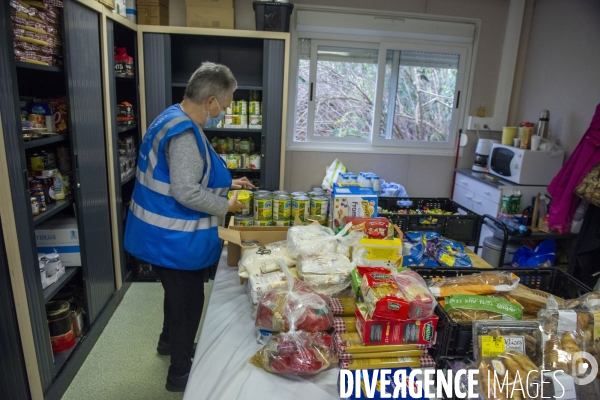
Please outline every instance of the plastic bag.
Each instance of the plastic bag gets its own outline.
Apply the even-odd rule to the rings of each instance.
[[[263,349],[258,352],[250,359],[250,363],[272,373],[278,374],[311,375],[327,369],[332,366],[337,364],[338,360],[333,343],[332,337],[329,334],[321,332],[312,333],[303,331],[293,331],[272,336]]]
[[[473,324],[473,341],[473,353],[476,361],[485,357],[496,356],[498,351],[503,353],[502,349],[515,350],[527,355],[536,365],[543,366],[543,345],[541,325],[538,321],[521,321],[517,322],[511,321],[474,321]]]
[[[402,260],[403,246],[400,239],[389,240],[367,239],[363,239],[353,248],[352,259],[355,265],[393,268],[402,266]]]
[[[389,274],[379,273],[365,273],[362,278],[361,285],[361,290],[364,296],[364,303],[366,307],[368,317],[373,319],[394,320],[407,320],[409,304],[407,300],[403,298],[393,276]]]
[[[446,298],[440,302],[444,309],[453,320],[457,322],[469,322],[477,320],[500,320],[505,319],[518,320],[522,320],[522,307],[515,301],[503,298],[487,296],[456,294]]]
[[[491,294],[501,292],[508,292],[517,288],[520,280],[518,276],[509,272],[494,272],[490,271],[476,274],[445,278],[434,282],[429,289],[437,298],[449,296],[455,294],[469,294],[478,295]]]
[[[331,228],[315,224],[305,226],[295,226],[289,229],[287,235],[288,250],[291,257],[296,258],[303,255],[312,255],[324,253],[337,253],[338,238],[344,237],[351,225],[346,227],[336,236]]]
[[[429,290],[423,278],[416,272],[408,270],[397,273],[391,272],[394,277],[397,285],[404,298],[409,302],[408,319],[417,320],[423,320],[432,316],[437,302],[432,294]]]
[[[304,330],[310,332],[315,332],[330,329],[333,325],[333,317],[325,297],[316,293],[308,284],[294,278],[284,262],[280,260],[280,265],[287,278],[287,287],[279,287],[266,292],[261,299],[258,305],[255,324],[258,328],[277,332],[282,331]]]
[[[511,264],[514,267],[538,267],[542,266],[546,267],[550,267],[554,266],[556,247],[555,239],[550,239],[542,241],[534,250],[522,245],[514,254]]]
[[[239,268],[238,275],[243,278],[248,278],[250,274],[264,274],[276,271],[282,271],[277,260],[282,259],[289,268],[295,265],[295,261],[290,255],[288,249],[287,241],[278,241],[267,245],[249,249],[244,251],[238,264]]]
[[[571,300],[567,301],[565,308],[570,309],[583,309],[593,311],[600,311],[600,292],[596,291],[586,294],[576,299]]]
[[[427,252],[432,257],[442,266],[453,267],[472,267],[471,261],[464,249],[464,246],[459,243],[444,238],[440,238],[436,240],[429,241],[427,245]]]
[[[351,274],[352,286],[357,297],[363,297],[361,289],[362,278],[365,273],[369,272],[389,274],[391,273],[391,270],[385,267],[376,267],[362,266],[358,266],[352,270]],[[408,270],[407,268],[399,267],[395,268],[396,273],[397,272]]]
[[[299,277],[313,289],[318,293],[329,296],[340,295],[349,289],[351,282],[350,275],[354,265],[346,256],[338,254],[324,253],[326,254],[302,256],[298,258],[297,266]]]
[[[346,172],[346,168],[340,160],[336,158],[331,165],[327,168],[325,176],[322,183],[322,188],[325,190],[331,190],[340,172]]]

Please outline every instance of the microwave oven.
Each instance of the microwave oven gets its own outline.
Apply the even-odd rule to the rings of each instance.
[[[517,148],[512,146],[495,143],[492,147],[488,161],[488,169],[490,173],[500,176],[509,181],[522,185],[534,185],[544,186],[548,185],[560,170],[563,164],[564,154],[564,150],[542,151],[534,151]]]

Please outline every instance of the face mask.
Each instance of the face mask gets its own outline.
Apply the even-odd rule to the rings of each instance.
[[[210,116],[210,112],[208,113],[206,122],[204,126],[204,128],[208,129],[217,126],[224,117],[225,115],[225,111],[221,109],[221,108],[217,100],[215,99],[219,108],[220,112],[218,116],[216,117],[212,117]]]

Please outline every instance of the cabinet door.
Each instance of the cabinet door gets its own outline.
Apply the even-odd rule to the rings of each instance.
[[[469,210],[473,210],[473,201],[474,193],[456,184],[454,189],[454,193],[453,200],[462,206]]]
[[[501,190],[481,182],[477,182],[475,189],[475,195],[476,197],[485,199],[497,204],[500,204],[501,200],[502,191]]]
[[[145,33],[143,42],[144,50],[145,95],[146,107],[146,127],[150,126],[156,117],[172,104],[171,49],[171,39],[169,35],[163,34]]]
[[[103,95],[100,46],[100,30],[98,13],[74,0],[69,0],[65,2],[64,13],[65,29],[63,38],[66,48],[66,63],[69,98],[69,124],[75,162],[76,200],[83,273],[90,325],[94,322],[115,291],[114,270],[111,234],[103,108]]]
[[[461,174],[456,174],[456,177],[455,184],[465,189],[475,192],[476,187],[478,183],[477,182],[477,181],[471,178]]]

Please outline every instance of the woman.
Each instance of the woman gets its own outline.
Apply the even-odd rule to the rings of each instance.
[[[224,108],[231,103],[237,83],[230,70],[226,66],[205,62],[194,72],[187,85],[183,101],[170,107],[157,117],[144,136],[140,151],[135,185],[125,231],[125,248],[132,255],[151,264],[159,276],[165,291],[163,330],[159,338],[158,353],[172,356],[166,386],[168,391],[184,391],[190,371],[194,340],[202,313],[204,298],[203,270],[217,262],[221,251],[221,242],[217,233],[218,221],[228,213],[240,211],[245,206],[237,200],[237,194],[226,200],[228,189],[250,189],[254,188],[247,178],[233,179],[221,158],[214,152],[201,127],[208,128],[215,126],[224,116]]]

